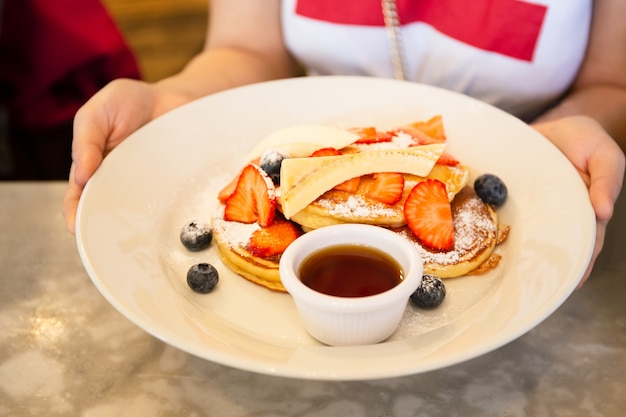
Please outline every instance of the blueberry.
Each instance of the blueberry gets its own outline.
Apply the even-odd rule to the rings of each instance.
[[[444,301],[446,294],[446,289],[442,280],[434,275],[423,275],[420,285],[410,296],[411,300],[419,307],[429,309],[437,307]]]
[[[486,203],[496,206],[501,206],[506,201],[508,193],[507,188],[503,181],[498,177],[492,174],[484,174],[477,178],[474,183],[474,188],[478,196]]]
[[[276,149],[270,149],[263,153],[260,159],[260,167],[265,171],[275,184],[280,184],[280,171],[281,165],[283,160],[289,158],[289,156],[286,152]]]
[[[209,225],[195,221],[191,221],[183,227],[180,233],[180,238],[181,242],[188,250],[195,251],[203,250],[209,246],[212,240],[213,235],[212,230]]]
[[[215,287],[219,280],[219,275],[217,270],[211,265],[207,263],[194,264],[188,271],[187,276],[187,282],[189,286],[193,291],[204,294],[211,292]]]

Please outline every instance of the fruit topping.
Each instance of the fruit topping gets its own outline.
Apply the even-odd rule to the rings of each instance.
[[[322,148],[315,151],[309,156],[313,157],[328,156],[333,156],[342,155],[341,151],[335,148],[331,147],[326,147],[328,148]]]
[[[191,221],[182,228],[180,234],[180,239],[183,246],[189,250],[194,251],[202,250],[208,247],[212,241],[213,235],[211,227],[207,224],[195,221]]]
[[[218,199],[221,203],[225,203],[228,199],[234,192],[238,181],[238,177],[236,177],[222,189],[220,191],[218,194]]]
[[[343,182],[335,186],[334,189],[341,191],[344,191],[350,193],[355,193],[358,189],[360,182],[360,177],[357,177],[350,179]]]
[[[261,156],[259,164],[260,164],[260,168],[266,172],[272,180],[274,184],[280,184],[280,170],[283,159],[289,158],[289,154],[284,151],[277,149],[269,149]]]
[[[270,149],[281,149],[288,153],[293,158],[304,157],[308,156],[317,149],[328,147],[333,147],[340,149],[353,143],[360,138],[358,135],[345,129],[337,127],[322,125],[298,125],[280,129],[271,133],[260,142],[251,152],[251,157],[259,157],[266,151]]]
[[[423,177],[428,175],[443,151],[444,144],[431,145],[402,148],[378,149],[364,152],[348,153],[342,155],[313,158],[291,158],[284,160],[281,170],[281,210],[287,219],[303,209],[321,195],[344,181],[378,172],[394,172],[410,174]]]
[[[446,287],[441,279],[433,275],[423,275],[419,287],[411,294],[410,299],[419,307],[429,309],[437,307],[444,301],[446,294]]]
[[[274,219],[276,207],[275,187],[272,181],[266,173],[259,166],[252,164],[248,164],[243,170],[239,177],[234,191],[230,197],[225,201],[224,219],[230,221],[236,221],[244,223],[252,223],[257,221],[260,226],[265,227],[271,225]]]
[[[228,198],[232,195],[236,188],[239,177],[241,175],[241,171],[235,178],[222,189],[218,192],[218,199],[221,203],[225,203]],[[249,163],[257,165],[260,163],[260,158],[256,158]]]
[[[495,175],[491,174],[483,174],[476,179],[474,183],[474,188],[478,196],[486,203],[497,207],[502,205],[506,201],[508,193],[507,188],[503,181]]]
[[[275,221],[269,226],[260,228],[254,231],[250,238],[246,248],[252,255],[259,257],[265,258],[277,255],[282,254],[287,247],[297,238],[302,234],[299,227],[295,224],[280,217],[276,217]]]
[[[354,143],[359,144],[368,144],[385,142],[389,142],[393,140],[393,134],[389,132],[385,131],[380,131],[373,127],[365,127],[361,128],[354,128],[349,130],[359,135],[359,139]]]
[[[335,186],[334,188],[340,191],[344,191],[350,193],[355,193],[358,189],[360,181],[360,177],[355,177],[345,181]],[[323,148],[316,151],[311,154],[311,157],[331,156],[335,156],[342,155],[342,152],[334,148]]]
[[[204,294],[211,292],[216,286],[219,280],[219,274],[215,267],[207,263],[200,263],[192,266],[187,273],[187,281],[188,285],[193,291]]]
[[[418,240],[426,246],[437,251],[448,251],[454,248],[454,225],[451,208],[445,184],[438,180],[428,179],[415,185],[409,194],[405,202],[404,213],[408,227]]]
[[[377,173],[373,174],[374,182],[371,189],[370,188],[365,196],[386,204],[392,205],[398,202],[402,197],[404,189],[404,178],[403,174],[386,172],[384,173]]]
[[[432,144],[445,142],[446,136],[443,123],[443,119],[439,114],[426,121],[420,121],[399,127],[398,130],[408,134],[420,145]]]
[[[450,154],[446,152],[443,152],[439,158],[436,164],[450,166],[452,167],[460,165],[460,161]]]

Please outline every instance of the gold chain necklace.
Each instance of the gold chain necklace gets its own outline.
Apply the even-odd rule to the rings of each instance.
[[[401,80],[406,80],[407,76],[406,63],[400,28],[400,23],[396,0],[381,0],[382,11],[390,47],[391,61],[395,78]]]

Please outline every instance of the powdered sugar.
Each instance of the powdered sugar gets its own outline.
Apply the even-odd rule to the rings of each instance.
[[[405,230],[401,233],[408,239],[416,243],[416,245],[425,263],[432,263],[442,265],[450,265],[458,263],[462,258],[466,256],[482,249],[481,245],[476,245],[477,242],[485,241],[494,236],[497,231],[497,227],[484,207],[482,202],[473,198],[468,199],[464,199],[454,211],[455,242],[455,246],[453,250],[446,252],[433,252],[426,249],[417,243],[409,230]]]
[[[233,221],[227,221],[223,219],[223,206],[218,209],[218,211],[213,220],[213,226],[215,233],[219,234],[222,241],[233,247],[244,247],[247,243],[254,232],[260,228],[259,224],[255,222],[249,224]]]
[[[323,198],[318,200],[318,204],[326,210],[331,216],[344,217],[357,217],[364,218],[375,217],[379,218],[384,217],[391,217],[396,215],[396,211],[392,207],[382,204],[375,204],[371,202],[365,201],[364,197],[359,195],[352,195],[347,198],[346,201],[337,203]]]
[[[395,133],[394,131],[393,143],[394,143],[401,147],[409,147],[415,144],[415,139],[410,135],[404,132],[400,131],[396,131]]]
[[[484,235],[496,232],[496,226],[488,214],[483,211],[482,203],[475,199],[464,202],[462,209],[456,212],[455,220],[455,245],[458,251],[468,251],[473,247],[477,239]]]

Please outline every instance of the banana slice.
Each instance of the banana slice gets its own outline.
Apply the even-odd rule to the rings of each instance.
[[[285,217],[289,218],[303,209],[325,192],[337,185],[349,179],[378,172],[396,172],[423,176],[427,176],[444,150],[445,144],[434,144],[405,148],[383,149],[336,156],[305,158],[291,158],[283,160],[281,168],[281,180],[279,200]]]
[[[343,148],[353,143],[359,139],[359,135],[350,131],[336,127],[323,125],[299,125],[281,129],[274,132],[269,135],[256,146],[251,153],[250,160],[260,156],[266,151],[270,149],[279,149],[287,152],[292,157],[308,157],[316,150],[328,147],[333,147],[337,149]]]

